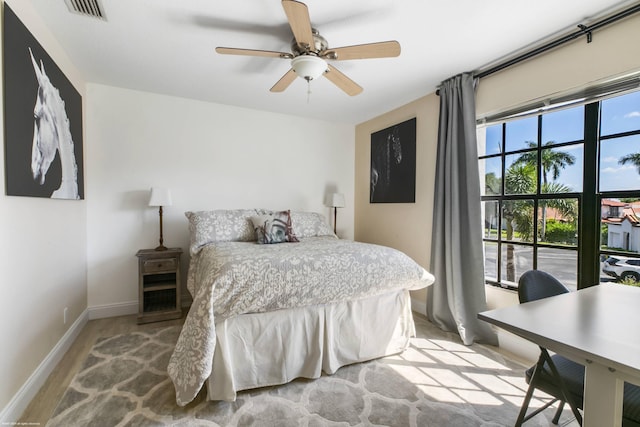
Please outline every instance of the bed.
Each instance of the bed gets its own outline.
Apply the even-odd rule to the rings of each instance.
[[[183,406],[191,402],[206,383],[208,400],[234,401],[238,391],[287,383],[296,378],[319,378],[323,373],[332,374],[342,366],[402,352],[415,334],[409,292],[433,283],[434,277],[402,252],[387,247],[336,238],[322,215],[315,213],[243,209],[188,212],[191,256],[187,282],[193,301],[168,366],[168,373],[175,386],[177,404]]]

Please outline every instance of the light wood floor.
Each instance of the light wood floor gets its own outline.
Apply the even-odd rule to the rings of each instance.
[[[20,418],[19,423],[26,423],[30,425],[45,425],[51,416],[64,392],[86,358],[97,339],[103,337],[109,337],[120,334],[166,326],[179,325],[184,322],[184,318],[175,320],[137,325],[137,315],[119,317],[91,320],[87,323],[63,358],[53,371]]]
[[[184,315],[182,319],[138,325],[136,315],[93,320],[90,320],[80,333],[78,337],[60,362],[53,371],[43,386],[26,409],[18,422],[30,425],[39,425],[43,426],[47,423],[66,389],[86,358],[90,350],[98,338],[114,336],[120,334],[166,326],[181,325],[184,321]],[[576,420],[572,420],[564,423],[561,427],[580,427]]]

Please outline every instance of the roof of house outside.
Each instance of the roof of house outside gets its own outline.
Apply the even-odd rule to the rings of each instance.
[[[601,203],[603,207],[604,206],[622,207],[627,205],[628,204],[617,200],[609,199],[602,199]]]
[[[610,199],[602,199],[602,206],[619,207],[623,207],[622,211],[622,215],[617,217],[603,217],[602,222],[606,224],[621,224],[624,220],[628,220],[633,226],[640,226],[640,202],[629,203],[625,203]]]

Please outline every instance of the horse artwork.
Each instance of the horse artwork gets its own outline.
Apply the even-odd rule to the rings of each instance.
[[[46,73],[42,62],[38,65],[30,48],[29,52],[39,86],[34,111],[34,128],[32,150],[31,169],[33,174],[33,178],[41,184],[45,183],[47,173],[57,151],[60,157],[62,174],[60,187],[51,194],[51,198],[74,199],[79,199],[77,179],[77,166],[73,149],[74,145],[71,134],[69,121],[65,109],[65,104],[58,91],[51,83]]]
[[[416,119],[414,118],[399,124],[371,134],[370,196],[370,203],[415,203],[416,156]]]
[[[3,38],[4,87],[5,185],[7,196],[20,196],[78,200],[84,198],[83,133],[82,97],[75,87],[43,47],[35,38],[8,5],[4,3]]]

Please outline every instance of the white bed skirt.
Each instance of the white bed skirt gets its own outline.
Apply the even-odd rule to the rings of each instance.
[[[332,374],[343,366],[402,352],[409,344],[409,340],[415,333],[409,290],[400,290],[380,296],[328,305],[320,305],[261,313],[241,315],[216,324],[217,341],[213,363],[213,371],[207,382],[209,400],[235,401],[237,391],[260,387],[284,384],[300,377],[317,379],[323,373]]]

